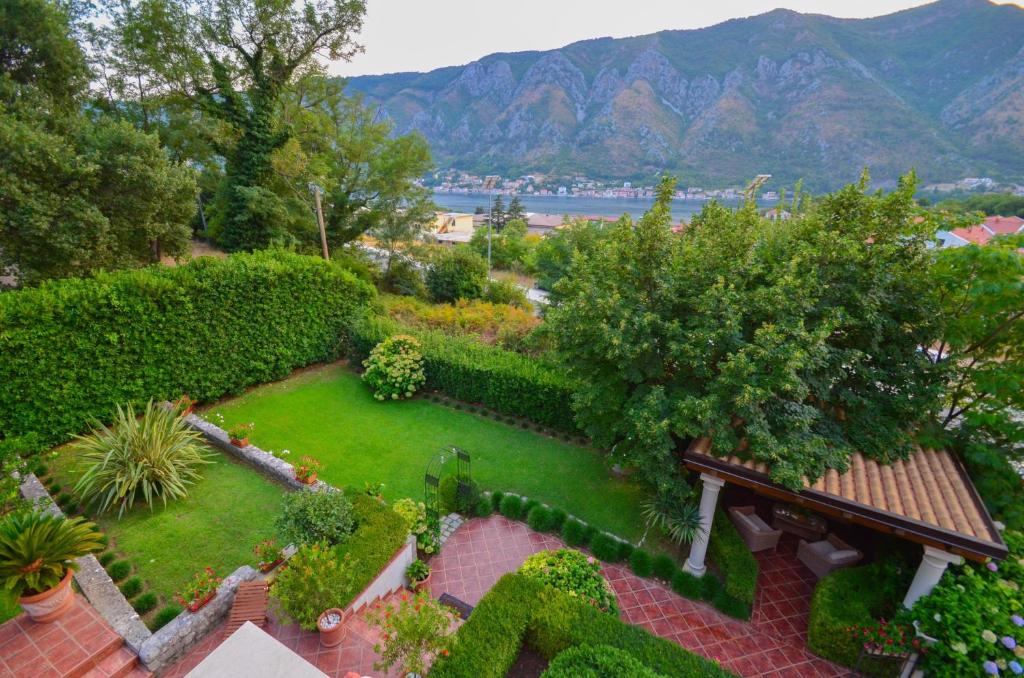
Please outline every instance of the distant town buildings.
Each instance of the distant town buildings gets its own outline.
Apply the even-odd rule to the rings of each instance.
[[[1010,235],[1024,232],[1024,219],[1014,216],[1005,217],[999,216],[990,216],[980,224],[966,228],[958,228],[951,231],[937,231],[936,238],[938,247],[957,247],[972,244],[983,245],[987,243],[993,238],[1000,235]]]

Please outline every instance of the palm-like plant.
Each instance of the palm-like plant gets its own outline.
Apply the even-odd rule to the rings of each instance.
[[[104,512],[117,505],[119,518],[140,496],[151,509],[156,498],[160,498],[166,506],[168,498],[179,499],[187,496],[189,486],[199,479],[198,465],[211,463],[204,452],[200,435],[188,427],[181,416],[173,410],[160,407],[150,400],[141,417],[137,417],[130,403],[124,408],[118,407],[113,427],[109,428],[98,422],[92,434],[78,437],[74,449],[81,459],[92,463],[77,483],[75,489],[86,501],[95,504],[99,512]]]
[[[642,503],[642,515],[645,520],[645,531],[640,543],[644,542],[651,527],[657,527],[673,542],[678,545],[692,542],[702,529],[699,508],[686,495],[675,489],[661,489]]]
[[[59,584],[69,569],[74,570],[79,566],[73,560],[87,554],[103,550],[102,536],[95,524],[80,517],[70,519],[37,511],[14,512],[5,516],[0,524],[0,579],[5,589],[21,595],[39,593],[53,588]]]

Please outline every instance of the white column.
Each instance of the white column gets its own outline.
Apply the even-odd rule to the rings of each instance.
[[[963,561],[963,557],[945,551],[928,546],[924,546],[924,553],[920,564],[903,602],[904,607],[910,609],[918,599],[929,594],[938,583],[949,564],[960,565]]]
[[[703,486],[699,509],[700,519],[700,528],[692,543],[689,556],[684,565],[684,570],[697,577],[701,577],[706,573],[705,558],[708,545],[719,492],[725,481],[721,479],[702,472]]]

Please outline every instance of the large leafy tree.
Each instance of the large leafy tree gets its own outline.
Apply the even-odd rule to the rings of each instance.
[[[81,112],[87,69],[83,53],[74,38],[68,13],[50,1],[18,0],[8,6],[0,54],[10,69],[0,80],[0,267],[10,267],[21,283],[33,283],[47,278],[89,273],[96,270],[149,263],[162,252],[176,256],[186,251],[196,185],[190,170],[168,160],[156,138],[101,116],[94,120]],[[15,11],[24,6],[32,11]]]
[[[229,129],[228,141],[217,148],[225,160],[225,177],[218,192],[210,226],[222,245],[231,251],[263,248],[282,235],[281,218],[289,208],[271,186],[274,179],[273,156],[291,137],[291,130],[280,121],[286,93],[305,77],[323,72],[319,59],[349,59],[361,49],[352,36],[360,29],[365,9],[364,0],[309,0],[299,3],[282,0],[153,0],[167,5],[166,13],[179,21],[151,40],[154,44],[173,43],[181,47],[182,57],[158,52],[145,63],[157,78],[175,82],[177,91],[191,98],[202,112],[216,117]]]
[[[735,212],[710,204],[680,236],[671,231],[672,180],[662,181],[654,208],[637,223],[623,218],[587,256],[577,256],[569,275],[555,287],[562,299],[547,315],[561,355],[582,386],[576,398],[578,419],[598,444],[613,447],[618,458],[637,467],[648,480],[659,486],[677,473],[680,441],[709,434],[717,451],[732,451],[767,463],[775,481],[794,488],[831,468],[844,469],[854,449],[886,461],[908,449],[908,430],[933,412],[937,385],[919,348],[934,336],[927,241],[935,229],[930,216],[915,207],[913,177],[906,177],[890,195],[866,194],[866,179],[821,200],[799,218],[775,224],[759,217],[753,204]]]

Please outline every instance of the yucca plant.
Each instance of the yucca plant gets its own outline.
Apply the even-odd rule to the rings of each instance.
[[[642,503],[642,515],[645,520],[645,530],[639,544],[643,544],[651,527],[657,527],[674,543],[678,545],[692,542],[701,530],[699,507],[691,501],[687,492],[683,489],[673,485],[660,488],[653,495]]]
[[[52,589],[59,584],[69,569],[77,570],[76,558],[103,550],[102,535],[95,524],[80,517],[69,519],[38,511],[20,511],[7,514],[0,523],[0,575],[4,588],[19,595],[31,595]]]
[[[201,477],[197,467],[210,462],[204,451],[200,434],[190,429],[178,412],[157,406],[151,399],[141,417],[137,417],[131,405],[117,408],[114,424],[110,429],[98,421],[92,434],[78,437],[74,449],[81,460],[92,463],[76,484],[75,490],[101,513],[117,507],[119,517],[140,497],[151,508],[158,497],[166,506],[167,500],[187,497],[188,487]]]

